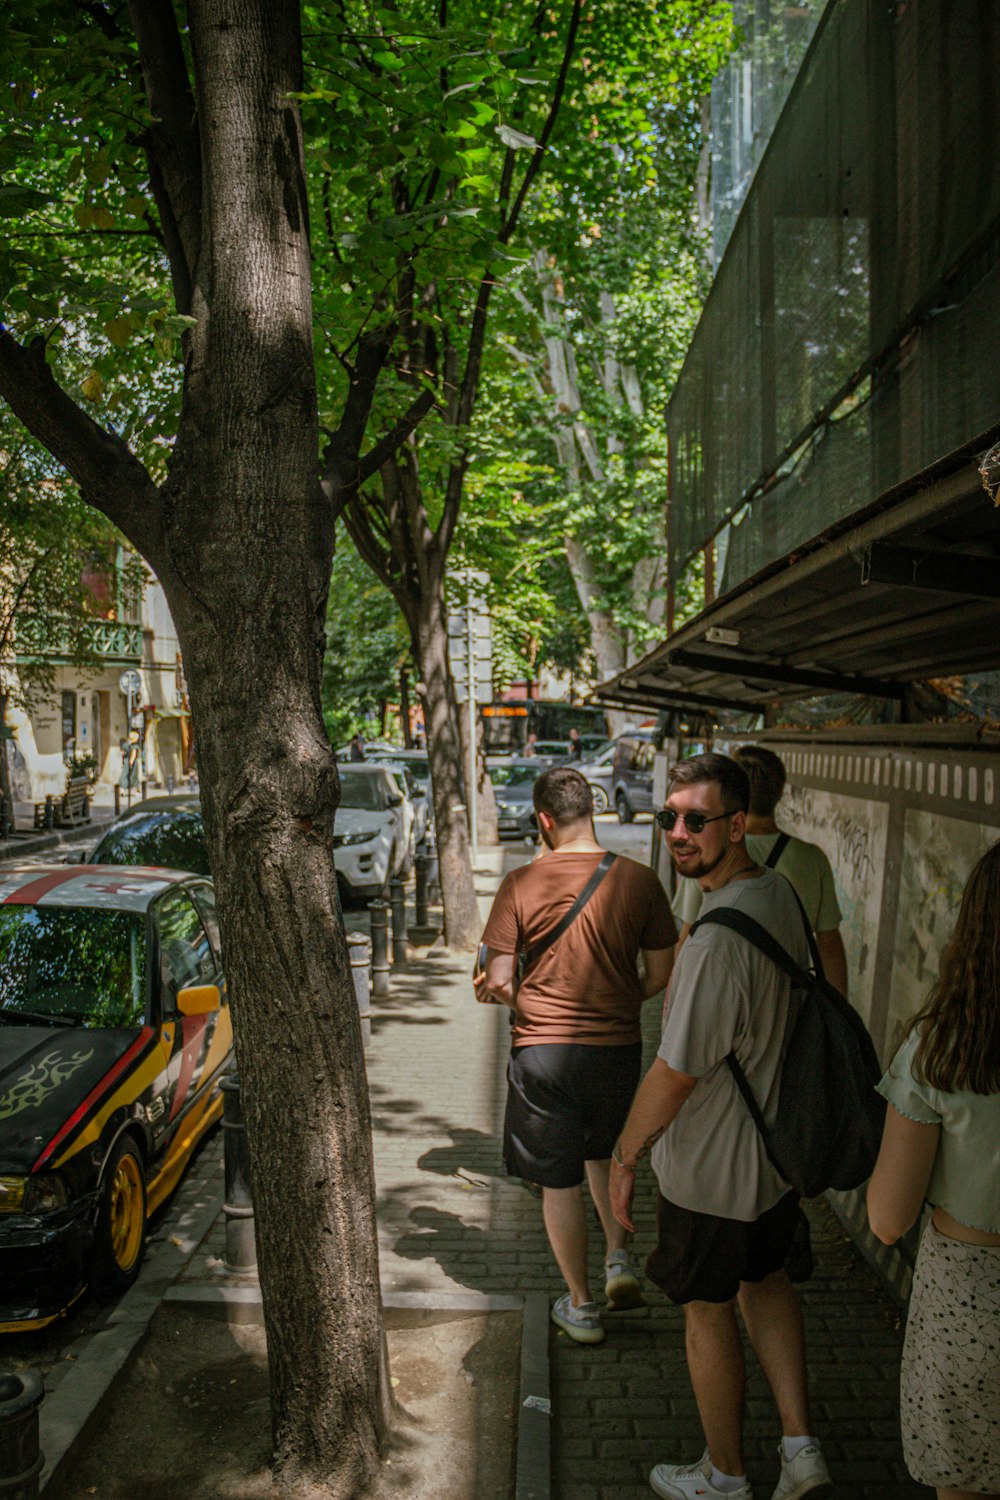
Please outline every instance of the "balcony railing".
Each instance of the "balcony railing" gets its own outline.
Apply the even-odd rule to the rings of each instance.
[[[44,618],[37,616],[25,615],[18,618],[16,624],[16,654],[18,659],[25,660],[52,657],[75,660],[84,655],[139,662],[142,657],[142,625],[137,622],[97,620],[83,622],[57,617]]]

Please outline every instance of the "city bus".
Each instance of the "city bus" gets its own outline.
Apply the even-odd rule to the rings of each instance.
[[[539,741],[568,741],[569,729],[575,727],[582,736],[609,738],[606,715],[600,708],[562,702],[528,699],[495,700],[480,707],[480,713],[484,730],[485,753],[489,755],[522,754],[529,734],[534,733]]]

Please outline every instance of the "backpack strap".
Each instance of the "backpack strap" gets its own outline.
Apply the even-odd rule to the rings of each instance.
[[[791,835],[785,832],[780,832],[765,862],[765,868],[774,869],[780,860],[791,839]]]
[[[755,919],[733,907],[721,907],[705,913],[692,928],[692,932],[704,923],[709,922],[726,927],[742,936],[766,956],[800,988],[809,988],[813,977],[800,967],[779,942]],[[775,1161],[769,1146],[767,1125],[741,1065],[732,1051],[725,1057],[732,1076],[762,1139],[769,1158],[778,1171],[783,1174],[780,1164]],[[823,977],[822,965],[811,927],[797,894],[792,888],[801,912],[817,976]]]
[[[707,922],[726,927],[740,935],[762,952],[799,987],[808,987],[812,978],[791,956],[763,925],[737,908],[723,906],[703,913],[692,927],[692,934]],[[818,949],[812,955],[815,961],[819,960]],[[815,945],[810,941],[811,953]],[[822,974],[821,965],[818,972]],[[811,928],[809,934],[812,939]]]
[[[571,925],[581,913],[607,874],[616,858],[615,854],[608,852],[603,857],[571,907],[553,928],[523,953],[521,957],[519,979],[523,980],[525,974]]]

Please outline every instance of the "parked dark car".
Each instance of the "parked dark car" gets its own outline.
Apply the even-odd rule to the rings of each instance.
[[[540,839],[533,803],[533,786],[538,777],[555,763],[550,759],[535,757],[507,761],[487,766],[494,787],[498,819],[498,832],[501,840],[518,838],[537,843]]]
[[[652,733],[641,731],[633,731],[618,737],[612,767],[611,790],[612,803],[621,823],[630,823],[637,813],[653,812],[652,788],[655,745]]]

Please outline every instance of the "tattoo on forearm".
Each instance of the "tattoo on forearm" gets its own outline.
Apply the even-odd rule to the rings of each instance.
[[[661,1126],[649,1135],[635,1152],[634,1164],[638,1164],[664,1132],[665,1128]],[[626,1166],[622,1157],[622,1144],[620,1138],[615,1144],[612,1153],[614,1160],[621,1166]]]

